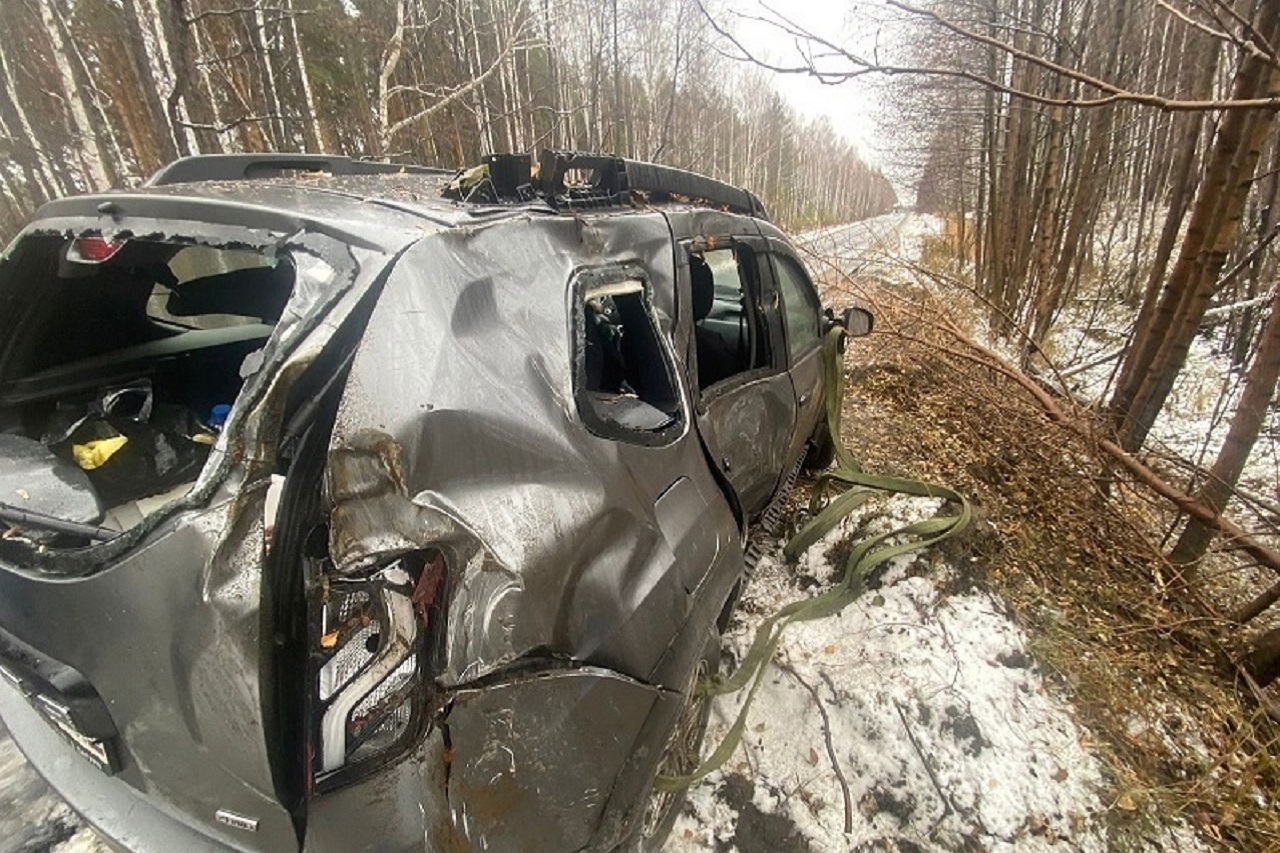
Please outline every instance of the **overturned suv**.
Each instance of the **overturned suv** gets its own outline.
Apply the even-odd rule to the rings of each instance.
[[[59,200],[44,206],[0,261],[0,716],[32,764],[104,835],[125,849],[164,851],[608,851],[657,847],[678,800],[653,781],[692,768],[707,716],[692,686],[718,663],[718,635],[744,574],[746,531],[775,501],[804,455],[823,456],[824,332],[836,322],[869,330],[869,314],[825,315],[802,262],[752,194],[687,172],[616,158],[545,152],[538,162],[504,154],[465,174],[292,154],[178,160],[138,190]]]

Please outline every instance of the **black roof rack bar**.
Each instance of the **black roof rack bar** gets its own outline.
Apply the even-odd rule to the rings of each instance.
[[[274,178],[291,171],[325,173],[337,175],[413,174],[452,175],[451,170],[373,161],[355,160],[345,156],[292,153],[260,153],[256,154],[235,154],[201,155],[181,158],[162,168],[145,183],[146,187],[206,181],[230,181]]]
[[[654,201],[664,201],[663,197],[676,195],[705,202],[767,221],[769,217],[766,208],[755,194],[747,190],[697,173],[669,166],[623,158],[619,161],[624,165],[626,176],[632,191],[642,191],[656,197]]]

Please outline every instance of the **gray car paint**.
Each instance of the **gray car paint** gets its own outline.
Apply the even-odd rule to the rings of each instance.
[[[730,441],[789,445],[794,425],[780,414],[763,434],[740,417],[694,427],[699,399],[683,366],[680,371],[681,427],[671,441],[651,446],[592,434],[574,411],[569,284],[581,269],[638,262],[648,274],[660,336],[678,365],[691,365],[688,286],[676,287],[684,259],[671,240],[675,221],[704,214],[611,212],[551,217],[540,211],[473,211],[412,198],[382,202],[374,212],[317,181],[319,191],[278,185],[254,190],[311,212],[304,221],[246,201],[240,188],[206,187],[192,200],[177,187],[114,198],[110,212],[84,217],[100,200],[58,201],[37,227],[71,234],[94,228],[154,235],[175,229],[165,212],[201,219],[211,242],[228,239],[232,219],[261,225],[249,244],[336,240],[350,246],[350,288],[299,290],[277,335],[277,357],[248,384],[195,494],[133,533],[67,562],[81,577],[53,580],[58,561],[0,571],[0,624],[45,652],[82,670],[107,701],[128,753],[121,779],[137,789],[140,802],[236,849],[297,850],[291,819],[275,798],[265,751],[260,662],[269,638],[262,633],[262,505],[287,385],[320,349],[390,257],[401,252],[370,319],[338,408],[326,475],[335,571],[354,573],[404,550],[445,546],[457,581],[448,624],[445,668],[436,679],[453,704],[414,750],[376,775],[309,800],[304,849],[527,849],[523,832],[549,814],[541,849],[605,849],[621,841],[635,818],[680,701],[672,685],[684,685],[742,568],[741,524],[707,460]],[[259,820],[257,833],[236,832],[212,821],[218,807]],[[62,785],[51,779],[95,823],[112,824],[75,785]],[[483,807],[481,788],[502,776],[501,809]],[[140,830],[130,837],[138,849],[160,849]],[[145,226],[128,218],[130,209],[151,214]],[[366,826],[386,827],[371,842]]]
[[[55,552],[29,566],[6,565],[0,576],[0,624],[19,639],[83,673],[104,700],[119,731],[125,759],[119,778],[137,789],[160,810],[178,810],[216,839],[264,851],[297,849],[292,821],[276,799],[267,756],[259,679],[262,656],[270,641],[261,631],[260,596],[265,491],[279,435],[278,413],[293,379],[321,349],[389,259],[320,235],[306,233],[266,244],[335,261],[320,278],[302,275],[266,350],[264,367],[245,387],[192,493],[115,540],[65,557],[72,576],[53,583],[47,571],[63,569]],[[257,832],[240,837],[213,818],[220,807],[258,820]],[[205,241],[247,244],[248,234],[196,226]],[[158,227],[134,222],[133,233],[160,234]]]

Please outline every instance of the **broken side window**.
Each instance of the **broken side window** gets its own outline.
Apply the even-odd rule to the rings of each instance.
[[[673,362],[660,338],[651,300],[651,285],[643,270],[634,264],[583,271],[573,282],[575,343],[575,396],[580,417],[589,430],[605,437],[654,445],[668,441],[679,428],[681,412]]]

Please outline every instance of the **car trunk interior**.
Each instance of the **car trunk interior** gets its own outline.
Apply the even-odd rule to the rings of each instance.
[[[183,496],[194,484],[246,378],[261,364],[262,352],[294,286],[294,267],[287,255],[180,242],[32,236],[15,247],[0,272],[0,447],[0,505],[111,531],[127,530],[164,504]],[[59,544],[68,534],[34,523],[22,526],[22,533],[45,544]]]

